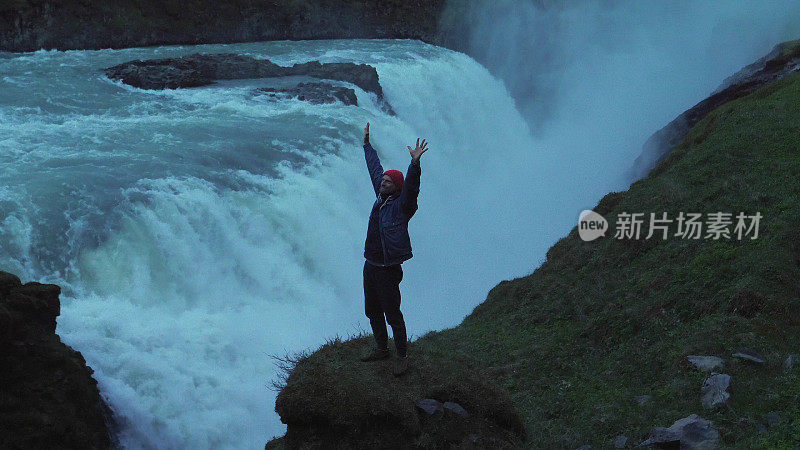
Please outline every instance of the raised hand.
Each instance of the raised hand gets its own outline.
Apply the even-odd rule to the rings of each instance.
[[[369,143],[369,123],[368,121],[364,130],[364,144]]]
[[[421,145],[420,142],[420,138],[417,138],[416,146],[413,150],[410,146],[407,146],[410,152],[413,161],[418,162],[422,154],[427,150],[426,146],[427,144],[423,138]]]

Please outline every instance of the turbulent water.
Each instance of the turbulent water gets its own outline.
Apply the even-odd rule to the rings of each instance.
[[[506,16],[507,28],[481,21],[471,26],[488,40],[473,39],[472,46],[492,72],[466,55],[414,41],[355,40],[160,47],[138,49],[0,54],[0,268],[29,281],[57,283],[64,289],[57,331],[65,342],[83,353],[121,425],[117,435],[125,447],[256,448],[285,430],[274,411],[275,355],[316,348],[330,337],[351,335],[370,329],[363,312],[362,259],[368,216],[374,197],[360,144],[365,123],[370,121],[372,140],[386,168],[408,169],[408,149],[419,136],[428,139],[430,150],[423,155],[419,210],[409,225],[415,257],[404,264],[403,309],[411,338],[459,323],[497,282],[530,273],[541,263],[546,249],[573,226],[581,209],[591,208],[610,187],[626,188],[619,178],[648,134],[714,89],[725,76],[769,50],[773,43],[747,32],[723,34],[712,48],[744,41],[747,52],[718,57],[720,74],[675,75],[646,57],[663,44],[679,66],[695,67],[678,56],[702,53],[704,34],[673,44],[649,41],[652,23],[599,48],[587,44],[598,31],[577,26],[591,21],[598,11],[567,11],[554,29],[597,51],[583,61],[573,55],[556,68],[551,57],[566,44],[541,49],[542,61],[528,59],[528,50],[504,49],[500,59],[486,57],[487,46],[498,39],[519,44],[529,31],[522,13],[501,2],[473,13],[474,18]],[[100,69],[130,60],[180,56],[196,52],[236,52],[286,65],[307,61],[368,63],[376,67],[386,98],[398,115],[385,115],[373,94],[355,88],[360,106],[316,105],[293,99],[272,100],[250,93],[270,80],[238,80],[185,90],[143,91],[106,79]],[[637,13],[601,9],[622,25],[639,24]],[[639,74],[618,82],[616,66],[635,63]],[[542,75],[527,81],[511,68]],[[758,14],[727,12],[743,21]],[[542,98],[547,83],[558,89]],[[532,108],[538,95],[547,105]]]
[[[407,169],[410,158],[407,146],[424,136],[431,144],[423,158],[419,209],[410,226],[415,257],[404,265],[403,306],[412,339],[431,329],[455,325],[505,276],[530,272],[552,235],[535,236],[543,226],[533,209],[542,205],[526,191],[544,180],[529,173],[542,168],[543,157],[502,83],[466,55],[412,41],[320,41],[9,54],[0,59],[0,266],[26,280],[61,284],[62,311],[57,330],[65,342],[81,351],[95,372],[101,391],[123,423],[119,438],[129,447],[258,447],[283,429],[274,411],[274,392],[268,389],[277,369],[271,356],[314,348],[335,335],[348,336],[370,328],[363,314],[362,259],[368,217],[374,197],[360,142],[366,121],[385,168]],[[270,80],[238,80],[196,89],[145,91],[107,80],[100,69],[133,59],[179,56],[197,52],[239,52],[285,65],[311,60],[364,62],[376,66],[386,96],[398,116],[383,114],[375,96],[355,87],[360,106],[316,105],[293,99],[272,100],[250,93]],[[566,213],[560,228],[566,230],[572,214]]]

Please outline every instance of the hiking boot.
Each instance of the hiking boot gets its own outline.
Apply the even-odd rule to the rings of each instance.
[[[382,349],[374,348],[371,353],[361,357],[361,361],[366,362],[380,360],[388,358],[390,355],[388,348]]]
[[[393,376],[399,376],[406,372],[408,368],[408,356],[404,357],[398,357],[395,363],[393,370]]]

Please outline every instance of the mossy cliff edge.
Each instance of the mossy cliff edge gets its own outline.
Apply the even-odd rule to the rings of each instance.
[[[695,414],[709,420],[719,435],[717,446],[736,448],[795,448],[800,446],[800,373],[796,362],[800,352],[800,107],[800,73],[789,71],[784,77],[708,110],[648,176],[632,184],[627,191],[607,194],[593,210],[606,218],[611,228],[605,237],[586,243],[575,228],[548,251],[546,261],[530,275],[498,284],[458,327],[427,334],[410,344],[411,370],[404,378],[392,379],[389,363],[360,363],[356,357],[372,345],[368,336],[332,341],[313,353],[288,360],[288,375],[275,406],[287,426],[288,434],[267,444],[267,448],[410,448],[473,447],[576,448],[588,444],[595,448],[634,447],[654,435],[654,427],[668,427],[677,420]],[[650,213],[676,220],[680,213],[701,213],[703,222],[714,212],[732,213],[729,237],[709,238],[705,226],[697,239],[677,235],[677,222],[670,223],[666,240],[659,231],[647,240]],[[694,365],[688,356],[713,356],[721,359],[714,371],[730,375],[730,383],[717,406],[704,406],[701,391],[712,374]],[[435,418],[415,406],[419,398],[456,402],[470,413],[470,423],[452,415]],[[644,223],[639,238],[616,238],[616,224],[627,213],[643,213]],[[737,214],[761,215],[757,237],[751,232],[739,238],[734,230]],[[741,355],[759,354],[762,362],[749,358]],[[797,46],[785,45],[788,53]]]

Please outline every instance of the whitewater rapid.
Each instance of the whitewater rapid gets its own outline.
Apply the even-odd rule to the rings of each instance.
[[[366,121],[385,168],[407,169],[409,144],[426,137],[430,150],[423,155],[419,209],[408,226],[415,257],[403,264],[402,307],[411,341],[428,331],[457,325],[498,282],[529,274],[543,262],[546,250],[573,227],[581,210],[592,208],[606,192],[628,188],[623,176],[649,135],[713,91],[726,76],[765,54],[777,41],[800,38],[800,4],[792,1],[576,2],[544,12],[516,0],[469,3],[463,43],[488,69],[462,53],[408,40],[283,41],[224,45],[176,46],[90,51],[0,53],[0,267],[23,280],[60,284],[62,305],[57,330],[63,341],[83,353],[120,425],[115,434],[127,448],[257,448],[285,430],[274,410],[276,365],[271,356],[316,349],[328,339],[370,330],[363,312],[363,247],[373,195],[360,143]],[[292,99],[273,101],[249,93],[266,80],[236,80],[193,89],[145,91],[107,80],[100,69],[131,60],[182,56],[196,52],[245,54],[284,65],[309,61],[366,63],[375,66],[386,98],[398,115],[385,115],[373,95],[353,86],[360,106],[316,105]]]
[[[421,136],[431,144],[423,158],[419,210],[409,226],[415,257],[404,265],[403,308],[411,340],[430,330],[456,325],[501,280],[532,272],[553,240],[571,225],[574,210],[558,209],[557,182],[503,84],[466,55],[410,40],[251,43],[113,50],[3,54],[0,63],[0,177],[0,265],[26,281],[57,283],[63,288],[57,331],[65,342],[81,352],[95,372],[101,392],[119,419],[118,437],[127,448],[254,448],[286,430],[274,412],[275,355],[314,349],[335,335],[345,337],[370,329],[363,313],[363,245],[373,196],[360,142],[365,122],[371,122],[372,140],[386,168],[408,168],[408,146]],[[100,69],[130,60],[180,56],[196,52],[247,54],[285,65],[312,60],[365,62],[376,67],[386,98],[398,115],[382,113],[374,95],[355,88],[360,106],[316,105],[292,99],[272,101],[249,94],[265,80],[236,80],[194,89],[145,91],[107,80]]]

